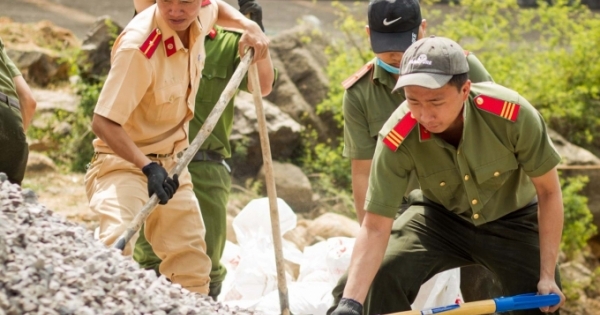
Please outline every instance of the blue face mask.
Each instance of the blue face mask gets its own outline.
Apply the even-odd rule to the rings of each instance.
[[[381,67],[389,73],[399,75],[400,73],[400,69],[396,67],[394,67],[382,61],[381,59],[377,58],[376,59],[376,64]]]

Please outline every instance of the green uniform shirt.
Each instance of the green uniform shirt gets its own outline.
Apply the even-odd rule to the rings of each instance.
[[[374,65],[372,69],[349,88],[345,92],[343,100],[344,122],[344,146],[343,155],[352,159],[360,159],[367,160],[372,158],[375,151],[377,135],[394,110],[405,100],[404,93],[391,93],[396,81],[394,77],[379,66]],[[469,66],[469,77],[472,82],[494,81],[482,64],[473,54],[469,53],[467,59]]]
[[[393,218],[401,204],[403,194],[408,184],[408,174],[415,169],[424,196],[476,225],[480,225],[497,219],[528,204],[537,194],[529,177],[541,176],[556,166],[561,159],[548,136],[546,127],[541,116],[533,106],[516,92],[490,82],[472,84],[470,96],[464,105],[464,126],[463,135],[458,149],[432,134],[428,140],[423,140],[417,123],[394,152],[381,141],[408,111],[406,101],[394,112],[381,131],[374,157],[366,200],[366,211]],[[516,120],[512,121],[477,107],[474,100],[479,94],[521,105]]]
[[[3,41],[0,38],[0,91],[10,97],[18,101],[18,96],[16,92],[16,87],[14,83],[13,78],[21,75],[20,71],[8,57],[6,53]]]
[[[207,36],[205,42],[205,49],[207,57],[202,73],[203,74],[195,100],[195,114],[190,123],[190,139],[194,138],[202,126],[209,114],[216,104],[222,92],[229,81],[241,60],[238,53],[238,43],[242,34],[234,31],[229,31],[215,25],[218,39],[211,39]],[[231,150],[229,139],[232,130],[234,111],[234,98],[232,98],[223,112],[220,118],[215,125],[213,130],[200,148],[202,150],[212,150],[221,154],[226,158],[231,157]],[[247,78],[244,78],[240,85],[240,89],[247,91]],[[231,62],[235,59],[234,63]]]

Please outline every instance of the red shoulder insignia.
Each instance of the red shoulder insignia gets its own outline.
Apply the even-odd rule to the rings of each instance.
[[[374,64],[373,62],[368,62],[368,63],[364,65],[356,72],[348,78],[342,82],[342,86],[346,89],[350,88],[352,86],[361,78],[373,68]]]
[[[161,32],[157,27],[155,30],[151,32],[149,36],[139,48],[145,56],[149,59],[151,58],[159,44],[161,40],[162,36]]]
[[[416,119],[412,117],[412,115],[409,111],[388,133],[383,140],[384,144],[386,144],[391,151],[396,151],[405,138],[407,136],[417,123]]]
[[[484,95],[478,95],[474,100],[477,105],[477,107],[483,110],[494,114],[509,120],[515,122],[518,116],[520,105],[499,99]]]
[[[208,36],[210,39],[214,39],[217,35],[217,29],[213,27],[208,34]]]
[[[201,7],[204,7],[211,4],[211,0],[203,0],[201,3]]]
[[[165,47],[167,49],[165,49],[167,57],[169,57],[177,52],[176,47],[174,36],[171,37],[164,41]]]

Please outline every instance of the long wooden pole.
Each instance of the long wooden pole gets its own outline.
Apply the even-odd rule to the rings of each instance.
[[[183,169],[187,167],[190,162],[201,146],[211,133],[227,105],[237,91],[239,85],[247,72],[254,55],[253,49],[249,49],[240,62],[232,77],[226,86],[215,106],[207,117],[204,123],[193,140],[176,165],[169,173],[169,178],[176,174],[180,174]],[[158,203],[158,198],[154,193],[141,210],[129,224],[125,231],[121,235],[111,246],[122,251],[131,238],[139,231],[142,225],[154,209]]]
[[[256,110],[261,147],[265,174],[267,194],[269,199],[271,224],[276,264],[280,306],[282,315],[290,315],[289,307],[288,294],[286,282],[280,225],[275,182],[273,172],[273,166],[267,127],[266,122],[263,105],[257,66],[255,64],[250,66],[249,73],[249,81],[253,91],[253,97]]]

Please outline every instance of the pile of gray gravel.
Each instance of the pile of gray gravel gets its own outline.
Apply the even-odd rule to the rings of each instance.
[[[34,192],[29,190],[21,191],[20,187],[7,181],[6,175],[0,172],[0,315],[40,314],[45,315],[130,314],[251,314],[245,311],[231,310],[222,306],[206,296],[200,296],[183,289],[178,285],[169,283],[164,277],[157,277],[153,271],[142,270],[131,258],[122,256],[118,250],[108,248],[93,238],[92,232],[81,226],[69,221],[38,203]]]

